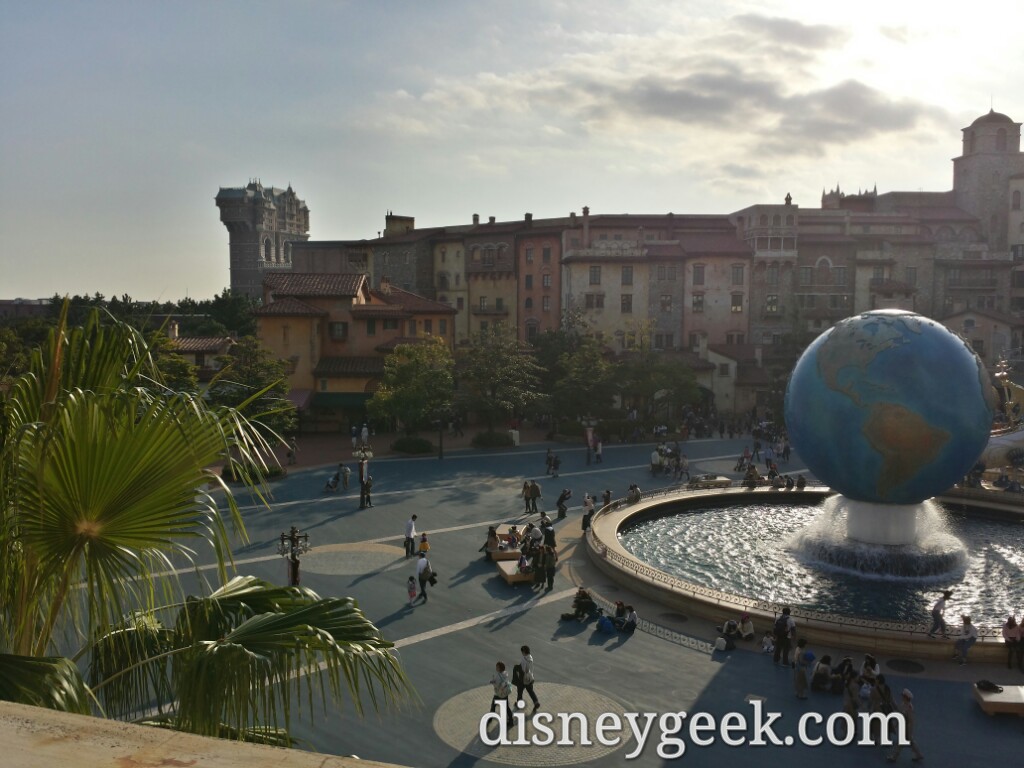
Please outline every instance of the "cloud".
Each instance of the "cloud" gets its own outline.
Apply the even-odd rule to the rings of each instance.
[[[776,17],[769,17],[757,14],[744,14],[733,17],[730,21],[731,25],[760,39],[767,39],[774,45],[783,45],[818,50],[823,50],[840,46],[849,35],[841,28],[825,25],[808,25],[795,20]]]

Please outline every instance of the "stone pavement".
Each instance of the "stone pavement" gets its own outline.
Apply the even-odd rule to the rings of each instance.
[[[731,711],[753,716],[754,702],[782,716],[774,728],[780,737],[797,735],[797,719],[808,711],[828,716],[840,709],[839,698],[815,693],[806,702],[795,698],[791,675],[751,648],[712,654],[713,627],[628,593],[601,575],[580,548],[579,504],[585,491],[598,494],[608,487],[618,498],[632,481],[648,490],[662,485],[645,472],[651,445],[606,445],[604,464],[585,465],[582,447],[551,444],[564,460],[559,479],[544,475],[545,443],[532,440],[516,449],[480,453],[445,445],[445,459],[387,457],[374,440],[374,509],[358,510],[358,490],[324,495],[323,484],[336,460],[337,437],[300,438],[298,460],[286,479],[273,483],[274,501],[269,511],[250,504],[244,511],[251,541],[235,549],[240,571],[284,582],[286,565],[275,553],[278,534],[292,524],[309,533],[314,549],[302,558],[302,583],[321,594],[351,594],[397,648],[420,700],[397,711],[355,718],[350,705],[318,715],[314,725],[302,724],[295,732],[310,749],[412,766],[537,765],[662,765],[673,761],[658,754],[655,735],[638,756],[627,759],[639,745],[631,736],[616,745],[488,746],[479,735],[479,721],[490,705],[490,677],[499,658],[511,668],[526,643],[536,659],[537,691],[543,713],[579,712],[589,717],[590,735],[600,713],[705,711],[719,719]],[[929,765],[959,767],[1013,761],[1021,755],[1022,720],[984,715],[973,701],[970,682],[984,677],[1005,684],[1024,684],[1024,674],[989,665],[955,666],[947,662],[879,659],[894,691],[912,688],[917,706],[917,740]],[[518,493],[525,478],[538,478],[549,511],[561,487],[573,488],[575,506],[557,526],[561,564],[552,593],[535,592],[527,585],[507,586],[478,552],[488,524],[526,520]],[[697,746],[684,731],[686,750],[680,761],[689,765],[772,766],[829,764],[831,768],[885,763],[885,753],[878,747],[793,746]],[[602,601],[622,600],[637,606],[642,628],[632,636],[597,634],[593,624],[560,621],[577,584],[588,586]],[[402,550],[404,523],[413,512],[432,543],[430,558],[441,579],[426,603],[408,609],[404,583],[414,569]],[[708,439],[686,443],[692,472],[728,472],[744,441]],[[843,655],[840,649],[813,648],[817,654]],[[824,724],[811,728],[811,736],[825,736]]]

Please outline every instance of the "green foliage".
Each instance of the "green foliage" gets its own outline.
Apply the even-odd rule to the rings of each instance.
[[[512,437],[506,432],[487,431],[478,433],[472,438],[471,444],[476,448],[485,449],[510,447],[514,446]]]
[[[385,369],[380,385],[366,405],[370,414],[378,420],[398,419],[405,428],[407,435],[439,418],[444,418],[451,409],[454,386],[453,371],[454,363],[450,349],[441,337],[428,336],[420,343],[399,345],[385,360]]]
[[[514,331],[504,324],[497,324],[491,330],[476,335],[467,349],[460,351],[457,366],[460,402],[466,409],[474,411],[482,417],[490,433],[500,418],[526,412],[542,399],[539,376],[542,371],[531,354],[518,340]]]
[[[275,358],[262,346],[257,338],[251,336],[240,339],[232,348],[229,354],[217,358],[222,367],[210,384],[207,395],[212,404],[237,409],[262,425],[265,437],[276,439],[280,435],[293,429],[295,422],[295,407],[287,398],[289,388],[283,363]]]
[[[393,451],[409,454],[428,454],[434,452],[434,447],[431,441],[424,438],[413,436],[405,436],[397,439],[390,445]]]

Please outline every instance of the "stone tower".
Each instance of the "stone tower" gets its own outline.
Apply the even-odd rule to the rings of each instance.
[[[1011,201],[1010,179],[1024,172],[1024,156],[1021,152],[1021,123],[1014,121],[1006,115],[991,111],[978,118],[968,127],[963,129],[963,147],[961,156],[954,158],[954,197],[958,207],[978,217],[991,249],[998,251],[1007,251]]]
[[[262,297],[262,278],[265,270],[291,269],[291,242],[308,240],[309,222],[309,211],[303,200],[299,199],[290,186],[285,190],[277,188],[264,188],[258,180],[253,180],[244,188],[220,188],[215,200],[220,216],[229,233],[230,271],[230,289],[257,299]]]

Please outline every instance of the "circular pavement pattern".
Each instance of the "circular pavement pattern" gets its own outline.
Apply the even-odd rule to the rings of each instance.
[[[458,751],[499,764],[523,766],[556,766],[577,764],[598,759],[626,745],[631,739],[629,725],[623,720],[622,742],[615,746],[603,746],[594,737],[594,729],[598,716],[604,713],[615,713],[621,719],[627,708],[616,700],[594,691],[574,686],[540,682],[536,683],[536,691],[542,707],[537,711],[553,714],[553,720],[547,724],[555,733],[555,740],[561,740],[563,725],[559,713],[581,713],[586,717],[590,746],[581,746],[578,718],[571,721],[569,736],[573,745],[560,746],[554,743],[543,747],[531,744],[519,746],[502,744],[491,746],[481,740],[479,730],[481,717],[489,711],[493,690],[491,686],[475,688],[456,695],[443,703],[436,712],[433,721],[434,730],[445,743]],[[544,736],[535,730],[530,720],[532,709],[528,694],[524,693],[528,706],[522,710],[512,709],[526,715],[524,734],[528,741],[535,734],[539,737]],[[515,725],[507,731],[509,740],[515,741],[519,735],[519,725]],[[488,732],[491,740],[500,737],[499,726],[491,725]]]
[[[404,547],[370,543],[360,544],[339,544],[316,547],[301,557],[301,570],[323,575],[364,575],[372,573],[394,570],[407,567],[410,573],[415,573],[415,558],[406,561]]]

